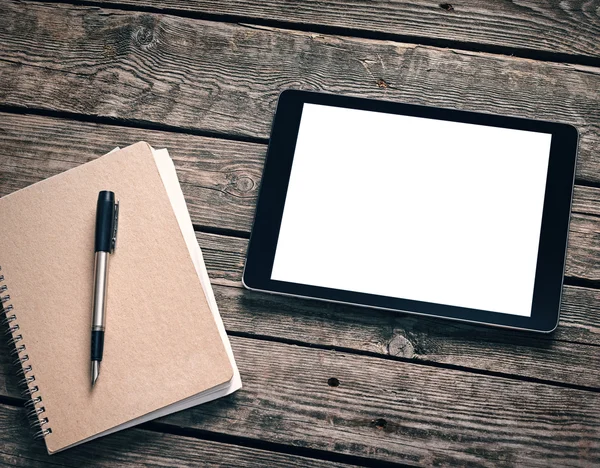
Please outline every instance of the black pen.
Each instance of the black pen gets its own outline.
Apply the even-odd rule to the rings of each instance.
[[[109,256],[115,251],[119,203],[115,201],[115,194],[111,191],[101,191],[98,197],[96,215],[95,240],[95,257],[93,303],[91,335],[91,382],[93,387],[97,381],[103,354],[105,326],[106,322],[106,299],[107,293]]]

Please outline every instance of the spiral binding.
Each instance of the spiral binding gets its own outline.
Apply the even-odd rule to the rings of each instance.
[[[45,412],[45,407],[41,404],[43,400],[39,393],[39,388],[35,383],[35,377],[32,366],[28,362],[30,357],[26,353],[27,348],[23,342],[23,336],[19,332],[20,328],[17,322],[17,317],[12,304],[7,304],[10,300],[10,294],[0,295],[0,312],[2,316],[0,319],[0,323],[8,329],[4,332],[5,336],[9,336],[8,341],[13,347],[9,353],[13,358],[13,365],[17,366],[17,371],[19,378],[19,384],[22,389],[21,395],[27,399],[25,405],[30,426],[34,429],[34,438],[39,439],[43,438],[52,433],[52,429],[48,426],[49,422],[49,418],[42,416]],[[3,274],[0,274],[0,294],[8,291],[8,286],[4,284],[5,278]]]

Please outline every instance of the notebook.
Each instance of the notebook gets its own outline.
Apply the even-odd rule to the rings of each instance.
[[[53,453],[113,432],[232,393],[241,387],[241,380],[219,312],[173,164],[166,150],[155,151],[146,143],[140,142],[28,187],[0,199],[0,284],[2,303],[27,389],[28,405],[37,426],[37,435],[44,438],[48,452]],[[105,343],[100,377],[93,389],[90,383],[90,339],[96,201],[100,190],[113,190],[119,200],[119,224],[116,250],[110,260]]]

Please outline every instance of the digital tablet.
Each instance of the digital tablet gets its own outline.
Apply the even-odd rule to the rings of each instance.
[[[248,289],[541,332],[552,332],[558,324],[578,139],[577,129],[570,125],[485,114],[291,90],[279,96],[243,278]]]

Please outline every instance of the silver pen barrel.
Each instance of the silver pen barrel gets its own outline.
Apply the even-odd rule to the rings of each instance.
[[[92,331],[105,331],[106,315],[106,295],[108,280],[108,268],[110,253],[98,250],[95,254],[94,280],[93,299]]]
[[[108,279],[108,266],[110,254],[104,251],[96,251],[95,256],[93,302],[92,324],[91,329],[92,333],[91,380],[93,386],[98,378],[102,359],[104,343],[104,334],[106,322],[106,298]]]

